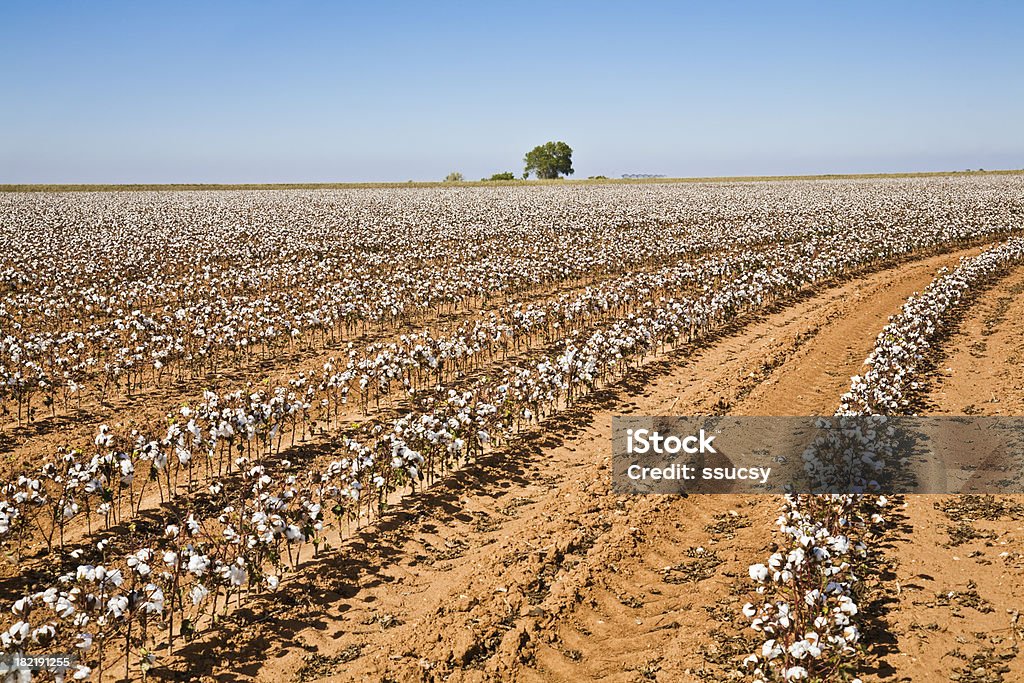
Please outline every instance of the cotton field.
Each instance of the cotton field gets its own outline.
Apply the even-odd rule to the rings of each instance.
[[[1024,269],[1024,175],[867,180],[254,191],[0,193],[0,549],[0,649],[8,655],[74,654],[67,668],[34,672],[31,680],[216,680],[227,671],[241,680],[578,680],[642,652],[645,659],[622,680],[868,681],[904,664],[872,646],[893,623],[905,585],[880,570],[899,536],[906,501],[871,493],[871,477],[897,461],[864,462],[862,494],[673,498],[616,496],[609,491],[609,414],[735,414],[905,415],[942,409],[944,398],[922,399],[959,360],[953,341],[974,310],[984,310],[993,345],[1003,325],[1017,325],[1012,294],[986,308],[985,294]],[[989,538],[1007,554],[989,558],[993,586],[1019,584],[1024,540],[1005,530]],[[1024,395],[987,386],[972,402],[1012,411]],[[1009,612],[1021,597],[1009,589],[986,599]],[[891,636],[908,652],[919,646],[908,630]],[[823,477],[830,464],[811,455],[806,467]],[[1008,682],[1024,665],[1006,657]],[[996,373],[1016,378],[1020,362]],[[895,589],[887,609],[875,598]]]

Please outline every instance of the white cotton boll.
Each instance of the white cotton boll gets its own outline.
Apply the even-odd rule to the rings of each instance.
[[[77,642],[75,643],[75,647],[84,651],[88,651],[92,647],[94,636],[90,633],[79,633]]]
[[[763,582],[767,580],[769,573],[768,568],[763,564],[754,564],[749,567],[749,575],[752,580],[759,582]]]
[[[47,645],[57,633],[53,627],[47,624],[32,631],[32,642]]]
[[[62,619],[66,619],[74,615],[76,610],[74,605],[67,596],[62,595],[58,597],[53,605],[53,609],[56,615]]]
[[[22,597],[14,602],[11,609],[12,613],[19,615],[24,615],[31,606],[31,598],[27,597]]]
[[[7,636],[7,640],[15,644],[19,644],[25,640],[28,636],[30,631],[29,623],[19,620],[12,625],[5,634]]]
[[[115,587],[120,586],[126,581],[123,573],[121,573],[121,569],[109,569],[106,573],[104,580],[107,583]]]
[[[802,659],[806,657],[810,654],[810,644],[805,640],[798,640],[789,646],[788,653],[793,657],[797,659]]]
[[[146,589],[149,595],[149,599],[143,604],[143,610],[149,614],[162,614],[164,603],[164,595],[161,589],[157,586],[153,584],[147,584]]]
[[[116,618],[119,618],[125,614],[129,606],[129,602],[127,596],[119,595],[109,599],[107,606],[107,613],[110,614]]]
[[[248,573],[244,567],[238,566],[237,564],[231,566],[229,570],[229,580],[232,586],[242,586],[248,583]]]
[[[783,673],[784,679],[787,681],[796,681],[808,678],[808,672],[804,667],[798,666],[787,668]]]
[[[189,592],[193,605],[197,605],[203,602],[209,594],[209,590],[202,584],[195,584]]]
[[[844,595],[839,601],[839,610],[854,617],[858,612],[858,608],[855,602],[850,598]]]
[[[189,557],[188,567],[188,571],[196,576],[202,576],[207,570],[209,568],[210,562],[205,556],[199,555],[193,555]]]
[[[748,602],[743,606],[742,611],[745,616],[749,618],[753,617],[756,613],[756,609],[753,604]]]

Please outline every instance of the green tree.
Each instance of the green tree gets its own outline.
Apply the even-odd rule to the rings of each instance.
[[[513,173],[509,171],[505,171],[507,172],[496,173],[492,175],[489,179],[486,178],[481,180],[488,181],[508,181],[515,180],[515,177]]]
[[[464,180],[463,174],[459,172],[452,172],[445,178],[445,182],[460,182]]]
[[[524,178],[532,172],[540,179],[557,179],[561,174],[570,175],[574,173],[572,166],[572,149],[564,142],[549,142],[536,147],[525,155],[524,159],[525,165]]]

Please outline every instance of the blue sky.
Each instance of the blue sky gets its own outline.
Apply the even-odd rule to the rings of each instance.
[[[688,176],[1024,167],[1024,2],[817,2],[811,3],[557,2],[451,3],[11,2],[0,0],[0,80],[0,182],[255,182],[432,180],[456,169],[473,179],[503,170],[521,171],[523,153],[546,140],[566,140],[575,150],[576,177],[646,173]]]

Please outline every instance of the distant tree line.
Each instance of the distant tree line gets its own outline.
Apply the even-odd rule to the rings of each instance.
[[[530,150],[524,157],[524,170],[521,178],[526,179],[533,173],[537,179],[556,179],[564,175],[572,175],[574,171],[572,164],[573,149],[563,141],[549,141]],[[510,170],[494,174],[489,178],[482,178],[481,181],[514,181],[516,177]],[[460,182],[464,180],[463,174],[459,172],[452,172],[445,178],[445,182]]]

